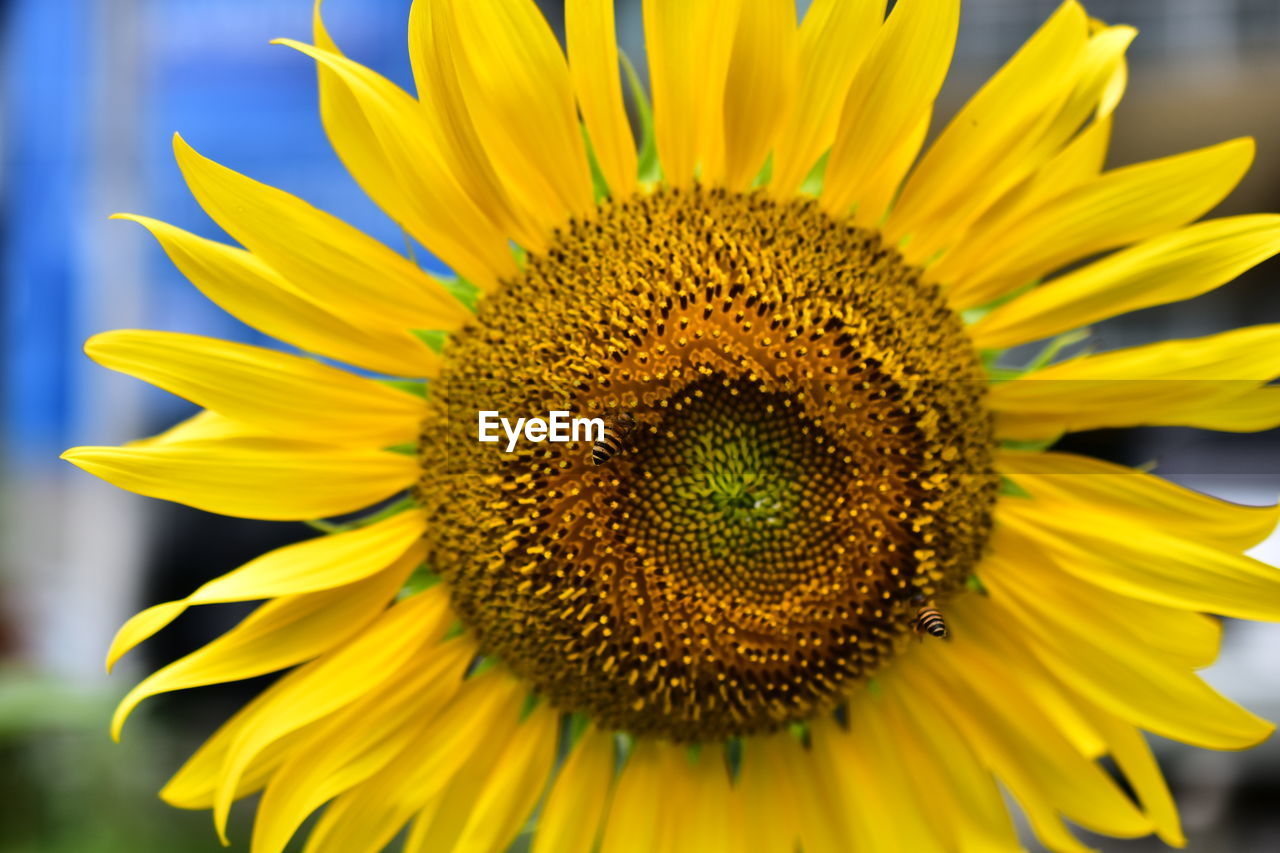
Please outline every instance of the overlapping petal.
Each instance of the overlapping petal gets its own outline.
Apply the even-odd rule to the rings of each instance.
[[[309,351],[382,373],[411,377],[433,376],[439,363],[436,355],[408,331],[408,324],[393,324],[349,316],[336,307],[319,304],[250,252],[200,237],[154,219],[130,215],[120,215],[148,228],[181,272],[213,302],[251,326],[275,338]]]
[[[119,705],[111,726],[116,738],[128,716],[144,699],[161,693],[248,678],[288,668],[312,659],[344,643],[377,617],[421,560],[421,551],[409,552],[384,571],[340,588],[278,597],[262,605],[236,627],[196,651],[155,672],[132,689]]]
[[[421,398],[316,361],[249,345],[171,332],[119,330],[94,336],[86,343],[85,352],[101,365],[141,379],[227,417],[284,437],[304,437],[317,441],[380,447],[413,441],[423,412]]]
[[[230,516],[271,520],[303,520],[335,516],[358,511],[410,487],[418,475],[417,459],[405,454],[271,438],[242,438],[164,443],[129,447],[80,447],[66,451],[62,458],[126,490]]]
[[[1075,358],[992,387],[988,402],[998,416],[997,428],[1001,436],[1013,439],[1053,438],[1063,432],[1115,426],[1156,425],[1190,425],[1185,422],[1201,415],[1214,416],[1213,408],[1242,397],[1280,374],[1280,324],[1243,328],[1200,338],[1168,341]]]
[[[911,163],[896,155],[904,147],[918,147],[921,115],[928,115],[944,79],[953,53],[959,17],[958,0],[905,0],[896,4],[853,80],[843,106],[836,138],[830,153],[821,199],[824,207],[839,217],[853,208],[856,221],[865,226],[877,225]]]
[[[1002,230],[989,229],[986,239],[971,239],[951,251],[929,271],[932,278],[951,287],[951,302],[958,310],[984,304],[1073,261],[1148,238],[1187,224],[1215,206],[1237,185],[1252,161],[1255,148],[1252,139],[1240,139],[1150,162],[1108,171],[1095,179],[1048,200]]]
[[[319,305],[343,315],[406,328],[452,330],[467,320],[470,312],[445,287],[395,251],[340,220],[287,193],[251,179],[198,154],[180,137],[174,136],[175,156],[194,198],[225,231]],[[364,79],[370,72],[345,59],[297,43],[293,46],[327,63],[332,70]],[[484,258],[501,257],[498,245],[480,253]]]
[[[769,185],[779,198],[790,198],[798,189],[807,174],[835,139],[842,105],[855,75],[873,44],[884,17],[886,3],[882,0],[815,0],[807,10],[799,30],[798,61],[800,78],[797,92],[778,132],[773,154],[773,171]]]
[[[203,585],[184,599],[155,605],[135,615],[117,632],[107,657],[108,670],[122,656],[169,624],[188,608],[195,605],[285,597],[345,586],[362,580],[386,568],[405,553],[420,537],[425,520],[421,511],[409,510],[368,526],[288,545],[258,557],[235,570]]]
[[[1047,337],[1123,313],[1198,296],[1229,281],[1280,251],[1280,215],[1251,215],[1209,221],[1157,236],[1055,279],[999,307],[979,320],[970,330],[977,347],[991,349],[1007,347]]]
[[[450,40],[461,93],[479,140],[502,183],[549,231],[571,217],[588,217],[593,206],[590,172],[583,139],[577,120],[570,72],[558,42],[532,0],[431,0],[444,14],[432,23],[442,29],[437,39]]]
[[[782,120],[795,96],[798,74],[795,5],[791,0],[756,0],[747,14],[740,15],[727,73],[724,109],[724,184],[733,190],[748,189],[764,164]]]
[[[621,89],[619,57],[612,0],[566,0],[565,9],[566,47],[578,106],[597,161],[613,196],[618,198],[628,193],[636,185],[638,156]]]
[[[1280,572],[1264,563],[1164,529],[1144,526],[1141,536],[1134,536],[1131,526],[1116,523],[1104,512],[1079,510],[1069,515],[1044,511],[1026,501],[1010,500],[999,502],[992,546],[1008,553],[1039,553],[1050,559],[1065,572],[1101,587],[1139,600],[1165,606],[1259,621],[1280,621]]]

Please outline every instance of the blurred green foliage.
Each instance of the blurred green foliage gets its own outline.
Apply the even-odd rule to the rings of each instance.
[[[144,714],[131,721],[122,744],[112,744],[106,725],[117,696],[98,690],[89,690],[17,669],[0,667],[0,853],[199,853],[221,851],[207,812],[185,812],[167,806],[155,794],[195,745],[160,726]],[[242,812],[232,833],[235,846],[247,851],[249,832]]]

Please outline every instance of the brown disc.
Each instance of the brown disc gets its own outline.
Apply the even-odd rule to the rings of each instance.
[[[960,321],[939,293],[871,232],[829,218],[814,203],[698,189],[664,191],[602,206],[595,218],[563,229],[549,253],[529,257],[523,275],[483,302],[474,323],[450,340],[422,434],[419,498],[430,509],[429,562],[449,582],[457,611],[490,653],[564,710],[584,712],[602,726],[687,742],[774,730],[839,704],[847,687],[876,673],[912,629],[919,592],[938,602],[964,585],[987,538],[997,484],[983,370]],[[509,418],[539,416],[559,408],[583,417],[631,413],[636,422],[607,463],[593,466],[590,443],[519,443],[515,453],[476,440],[477,411],[496,410]]]

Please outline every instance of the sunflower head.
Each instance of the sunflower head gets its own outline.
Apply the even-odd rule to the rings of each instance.
[[[995,495],[991,424],[978,355],[936,285],[926,284],[876,233],[830,217],[813,202],[695,187],[632,196],[605,204],[591,220],[571,222],[450,341],[419,446],[424,468],[417,494],[438,522],[428,534],[430,565],[448,579],[456,609],[488,650],[562,707],[633,733],[696,741],[759,733],[829,710],[888,659],[902,639],[919,594],[944,599],[961,587],[980,556]],[[507,456],[474,441],[474,411],[537,412],[559,407],[590,414],[630,413],[639,426],[608,466],[593,466],[581,444],[530,444]]]
[[[531,0],[414,0],[408,24],[416,97],[343,55],[316,15],[315,45],[287,43],[316,60],[324,128],[350,173],[411,239],[407,258],[328,214],[175,145],[191,192],[239,247],[137,216],[191,280],[220,305],[303,355],[172,333],[116,331],[90,341],[91,357],[195,401],[204,411],[164,434],[119,448],[74,448],[67,459],[128,489],[229,515],[312,522],[327,534],[268,554],[127,622],[111,647],[111,663],[196,604],[264,600],[236,629],[135,686],[113,724],[154,693],[289,670],[204,744],[161,794],[177,806],[212,809],[223,832],[233,800],[261,791],[253,853],[278,853],[317,809],[307,853],[373,853],[403,832],[408,853],[502,850],[534,823],[533,851],[1017,851],[1002,784],[1048,849],[1079,853],[1065,820],[1103,834],[1183,842],[1175,807],[1141,732],[1213,748],[1238,749],[1266,738],[1272,726],[1218,695],[1193,674],[1216,656],[1220,616],[1280,619],[1276,571],[1243,555],[1274,529],[1280,508],[1229,505],[1136,470],[1049,449],[1063,433],[1105,427],[1170,424],[1241,432],[1279,426],[1280,328],[1265,325],[1193,340],[1062,357],[1074,331],[1111,315],[1202,294],[1280,250],[1280,216],[1242,216],[1197,223],[1241,178],[1254,152],[1247,139],[1110,171],[1103,168],[1132,28],[1100,24],[1068,0],[924,148],[958,26],[959,0],[816,0],[798,22],[793,0],[643,0],[651,104],[627,62],[639,147],[625,106],[611,2],[567,0],[564,51]],[[610,423],[607,439],[497,446],[476,441],[476,416],[489,410],[517,419],[560,410]],[[437,277],[415,263],[417,242],[456,274]],[[1051,339],[1034,360],[1014,364],[1005,348]]]

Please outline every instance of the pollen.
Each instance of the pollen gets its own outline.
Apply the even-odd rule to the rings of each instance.
[[[992,466],[992,429],[979,357],[942,294],[873,233],[830,218],[813,203],[694,188],[605,203],[592,218],[563,228],[546,254],[528,256],[522,274],[484,302],[474,322],[450,341],[421,434],[418,498],[430,511],[428,561],[447,580],[457,611],[484,648],[565,711],[582,712],[604,727],[689,743],[771,731],[841,705],[850,688],[886,666],[912,634],[920,595],[938,603],[962,588],[987,537],[998,481]],[[633,422],[606,463],[595,465],[589,442],[523,445],[507,455],[474,440],[475,412],[485,409],[533,413],[554,409]]]

